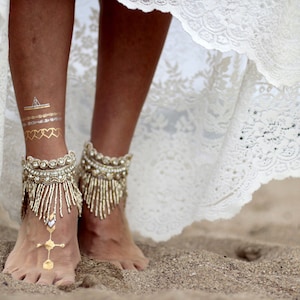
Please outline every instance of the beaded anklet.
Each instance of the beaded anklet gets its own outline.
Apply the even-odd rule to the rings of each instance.
[[[94,215],[102,220],[106,218],[119,203],[122,198],[126,199],[127,195],[127,188],[126,181],[129,167],[132,155],[128,154],[121,157],[112,157],[105,156],[97,151],[93,146],[92,143],[86,143],[83,152],[79,172],[79,188],[90,212],[94,213]]]
[[[63,207],[65,202],[68,214],[70,213],[73,206],[76,206],[80,216],[82,207],[82,197],[75,180],[76,166],[76,160],[74,152],[70,152],[63,157],[49,161],[37,159],[30,156],[22,160],[23,170],[23,194],[22,219],[25,216],[28,206],[38,218],[44,222],[50,235],[50,239],[43,244],[39,243],[37,247],[44,246],[48,253],[48,258],[43,264],[43,268],[47,270],[53,269],[54,263],[50,258],[50,251],[56,247],[64,248],[65,244],[55,244],[52,239],[53,230],[54,232],[58,213],[63,218]]]

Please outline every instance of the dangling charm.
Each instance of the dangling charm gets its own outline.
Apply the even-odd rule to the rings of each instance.
[[[128,154],[122,157],[111,157],[105,156],[100,153],[93,147],[92,143],[87,143],[84,148],[79,171],[79,188],[82,194],[83,198],[91,212],[93,212],[95,216],[98,216],[101,220],[106,218],[119,203],[122,198],[126,199],[127,195],[127,188],[126,181],[129,167],[132,156]]]
[[[58,247],[64,248],[65,246],[65,244],[55,244],[53,240],[52,239],[52,234],[55,230],[55,216],[52,214],[47,224],[47,231],[48,231],[50,235],[49,240],[48,240],[43,244],[37,244],[37,248],[44,246],[47,251],[48,251],[48,255],[47,259],[43,264],[43,269],[49,270],[53,269],[54,265],[54,263],[50,258],[50,253],[53,248]]]
[[[50,258],[51,250],[57,247],[64,248],[65,244],[56,244],[52,239],[52,234],[55,230],[57,216],[63,217],[63,207],[65,202],[68,214],[74,205],[77,208],[80,216],[82,205],[82,197],[75,180],[76,168],[76,160],[74,152],[70,152],[63,157],[49,161],[37,159],[30,156],[22,160],[23,170],[23,197],[22,218],[24,217],[28,206],[39,219],[42,219],[50,235],[49,240],[42,244],[37,244],[37,248],[44,246],[48,253],[47,259],[43,264],[43,268],[47,270],[53,269],[54,263]]]

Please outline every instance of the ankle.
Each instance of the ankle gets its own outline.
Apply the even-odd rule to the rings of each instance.
[[[56,159],[57,157],[61,157],[65,156],[68,152],[68,151],[65,143],[63,139],[62,141],[55,141],[55,143],[51,142],[40,141],[28,142],[26,144],[26,156],[30,156],[45,160]]]
[[[83,151],[80,167],[79,175],[79,188],[82,192],[83,198],[89,211],[101,220],[105,220],[109,215],[113,214],[116,207],[119,207],[120,202],[127,197],[127,176],[130,163],[132,156],[128,154],[121,157],[112,157],[105,156],[96,150],[91,143],[87,143]]]
[[[65,156],[50,160],[42,160],[29,156],[22,161],[23,169],[23,203],[26,209],[28,203],[30,208],[41,220],[42,217],[46,225],[52,213],[56,219],[56,210],[58,204],[59,208],[58,214],[63,218],[62,204],[64,199],[66,204],[68,213],[70,213],[72,206],[76,206],[81,214],[82,201],[80,191],[79,191],[75,182],[75,176],[76,160],[75,155],[72,151],[65,155]]]

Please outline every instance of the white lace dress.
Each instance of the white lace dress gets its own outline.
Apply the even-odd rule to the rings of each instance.
[[[208,219],[229,218],[236,214],[244,204],[251,200],[253,192],[272,179],[282,179],[289,176],[300,177],[300,1],[293,0],[120,0],[131,9],[138,8],[146,12],[156,9],[172,13],[174,17],[161,59],[135,134],[131,149],[134,156],[129,177],[129,194],[127,212],[131,228],[156,240],[165,240],[178,233],[186,226],[197,220]],[[97,21],[98,13],[97,0],[83,1],[77,0],[76,22],[70,63],[67,102],[67,131],[69,147],[77,152],[80,157],[82,145],[89,137],[90,120],[94,91],[97,45]],[[1,122],[5,121],[5,139],[0,135],[4,151],[1,185],[1,204],[14,221],[19,219],[21,176],[20,158],[24,153],[24,146],[10,77],[7,81],[7,1],[0,0],[0,76]],[[3,114],[5,100],[6,108]]]

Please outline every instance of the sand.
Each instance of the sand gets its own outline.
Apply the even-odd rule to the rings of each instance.
[[[12,280],[9,275],[0,274],[0,299],[71,299],[106,299],[125,300],[152,299],[177,300],[198,299],[217,300],[238,299],[242,300],[265,299],[300,299],[300,220],[299,216],[300,208],[300,179],[288,179],[283,181],[274,181],[262,187],[259,191],[255,193],[253,201],[244,207],[239,215],[230,220],[223,220],[215,222],[204,221],[196,223],[185,229],[181,235],[174,237],[169,241],[158,243],[137,236],[136,240],[145,253],[151,260],[149,268],[143,272],[131,271],[122,271],[107,263],[102,263],[90,260],[84,257],[77,270],[77,279],[75,284],[67,288],[59,288],[51,286],[39,286]],[[14,243],[17,233],[15,229],[3,225],[5,217],[0,215],[1,232],[0,249],[0,267],[2,271],[5,259]]]

